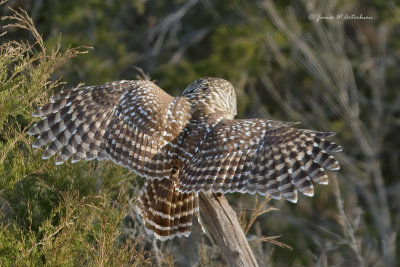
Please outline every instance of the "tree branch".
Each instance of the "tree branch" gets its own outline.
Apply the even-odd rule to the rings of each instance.
[[[258,266],[256,259],[250,247],[243,230],[240,225],[235,211],[231,207],[224,196],[222,195],[211,193],[203,194],[205,193],[199,193],[199,201],[201,218],[203,223],[213,240],[221,250],[224,257],[227,262],[228,266]]]

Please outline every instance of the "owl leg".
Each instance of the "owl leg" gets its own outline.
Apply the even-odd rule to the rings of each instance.
[[[148,233],[153,233],[157,239],[164,241],[176,237],[189,236],[192,229],[193,214],[198,211],[197,200],[197,194],[193,193],[181,193],[175,189],[174,180],[170,179],[155,180],[147,180],[140,193],[137,204],[137,209],[143,219],[145,227]]]

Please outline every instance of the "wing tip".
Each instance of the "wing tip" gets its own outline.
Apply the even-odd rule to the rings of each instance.
[[[304,195],[309,197],[313,197],[314,195],[314,188],[311,183],[311,186],[304,187],[299,189],[300,192]]]
[[[338,163],[333,166],[328,168],[328,170],[333,171],[337,171],[341,169],[340,165]]]
[[[36,124],[34,125],[28,130],[27,134],[30,135],[35,135],[40,133],[39,130],[36,126]]]
[[[40,136],[39,136],[32,145],[33,148],[38,148],[42,147],[46,144],[44,140],[40,138],[42,137]]]
[[[34,112],[31,116],[34,117],[42,117],[44,114],[41,106],[40,108],[35,111]]]
[[[283,196],[285,200],[286,200],[292,203],[296,204],[298,201],[298,197],[297,193],[292,196]]]
[[[66,162],[64,161],[66,160],[62,160],[58,158],[57,158],[55,162],[55,164],[56,166],[61,165]]]
[[[341,152],[343,149],[341,145],[334,144],[337,146],[334,150],[331,151],[334,152]]]

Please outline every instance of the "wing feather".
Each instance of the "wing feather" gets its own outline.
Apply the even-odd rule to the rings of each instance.
[[[173,98],[167,94],[152,82],[143,80],[139,81],[121,81],[108,83],[103,85],[72,89],[63,91],[50,98],[50,102],[34,112],[33,116],[43,118],[32,127],[28,133],[32,135],[40,134],[32,146],[37,147],[47,146],[42,158],[48,158],[59,152],[55,164],[62,164],[70,158],[75,162],[85,159],[91,160],[96,158],[100,160],[111,159],[121,165],[129,168],[142,176],[149,178],[165,178],[169,176],[172,159],[166,156],[171,148],[166,145],[174,139],[179,132],[164,134],[167,125],[166,121],[176,114],[172,114],[167,118],[168,110],[174,106]],[[163,151],[158,148],[159,142],[164,144]],[[167,127],[183,128],[175,124]],[[170,168],[165,168],[166,164]],[[154,170],[164,170],[158,172]]]
[[[298,191],[308,196],[312,196],[314,192],[312,181],[318,183],[325,184],[329,181],[325,170],[339,170],[339,164],[331,154],[342,150],[340,146],[325,139],[335,134],[294,128],[292,123],[260,119],[242,120],[233,120],[223,119],[212,128],[199,143],[195,150],[195,156],[184,161],[183,170],[179,178],[179,189],[183,192],[205,192],[209,191],[225,193],[230,192],[239,192],[258,193],[264,195],[268,194],[275,199],[282,198],[292,202],[297,202],[298,196]],[[217,173],[210,171],[216,169]]]

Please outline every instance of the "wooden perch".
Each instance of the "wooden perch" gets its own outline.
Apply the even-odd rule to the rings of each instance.
[[[203,194],[205,193],[199,193],[199,200],[201,219],[208,232],[213,240],[219,247],[229,267],[230,266],[258,266],[256,259],[251,249],[244,233],[240,225],[235,211],[231,207],[224,196],[222,195],[211,193]]]

